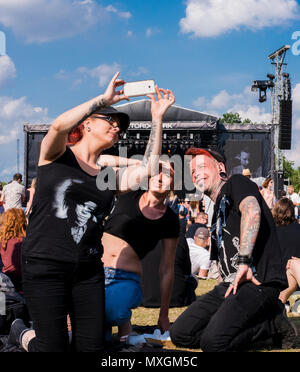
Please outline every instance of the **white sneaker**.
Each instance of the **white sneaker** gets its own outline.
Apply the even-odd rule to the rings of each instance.
[[[136,345],[142,344],[147,342],[144,336],[145,335],[129,335],[127,338],[126,342],[127,344],[135,346]]]

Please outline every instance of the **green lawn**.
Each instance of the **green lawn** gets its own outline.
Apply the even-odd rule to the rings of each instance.
[[[157,321],[159,310],[158,308],[148,308],[140,307],[134,310],[133,309],[132,324],[135,326],[155,326]],[[295,351],[300,352],[300,316],[294,315],[290,313],[289,316],[296,326],[298,330],[298,337],[295,344],[295,348],[291,350],[273,350],[265,349],[262,351],[275,352],[282,351],[280,352]],[[198,281],[200,282],[196,291],[196,295],[198,296],[211,290],[216,284],[215,280]],[[169,313],[170,321],[174,322],[177,318],[185,309],[185,306],[180,308],[170,308]],[[168,343],[165,347],[169,349],[179,350],[172,343]],[[113,330],[114,334],[117,330],[116,326]]]

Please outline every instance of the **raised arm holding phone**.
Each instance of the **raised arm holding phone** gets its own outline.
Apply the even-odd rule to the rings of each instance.
[[[25,350],[34,351],[68,351],[71,347],[72,351],[89,351],[98,352],[104,349],[104,323],[105,303],[103,266],[101,260],[103,249],[101,243],[104,218],[110,213],[116,192],[123,192],[136,185],[138,181],[151,176],[152,162],[152,155],[159,155],[161,150],[161,129],[163,115],[175,101],[173,93],[156,87],[157,98],[151,94],[153,124],[143,163],[125,170],[116,189],[99,190],[96,184],[97,175],[103,170],[96,162],[102,151],[111,147],[118,141],[119,134],[126,131],[130,122],[129,116],[110,106],[124,100],[129,100],[121,88],[125,81],[120,79],[117,72],[104,93],[63,113],[55,119],[41,144],[36,191],[26,237],[23,244],[22,259],[24,294],[34,325],[34,330],[27,329],[22,320],[17,319],[12,325],[8,342],[22,345]],[[69,313],[72,326],[72,343],[70,348],[67,327],[67,317]]]

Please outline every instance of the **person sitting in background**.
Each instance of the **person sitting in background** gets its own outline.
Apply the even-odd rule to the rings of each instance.
[[[201,213],[198,213],[194,223],[189,226],[187,231],[186,234],[186,238],[192,238],[193,240],[196,230],[200,227],[206,227],[208,222],[208,217],[207,213],[203,212],[199,212]]]
[[[296,222],[294,211],[294,206],[292,201],[286,198],[278,200],[273,209],[272,212],[276,226],[277,234],[283,258],[282,263],[287,270],[288,288],[280,292],[279,299],[285,304],[286,304],[291,294],[296,290],[299,285],[299,281],[296,279],[294,270],[290,270],[298,265],[290,261],[292,257],[300,257],[300,248],[299,244],[300,238],[300,226]]]
[[[22,209],[11,208],[3,213],[2,223],[0,230],[0,247],[1,257],[3,265],[2,272],[6,274],[11,280],[15,287],[16,291],[21,291],[22,289],[21,280],[22,282],[21,265],[21,250],[23,239],[26,235],[26,230],[27,224],[25,215]]]
[[[292,256],[291,259],[289,259],[286,266],[288,279],[291,286],[291,291],[294,288],[298,289],[296,288],[300,287],[300,258]]]
[[[208,250],[209,246],[209,240],[210,236],[209,231],[206,227],[199,227],[196,231],[194,235],[194,239],[188,238],[187,241],[189,247],[189,251],[191,263],[191,273],[201,279],[206,279],[210,268],[210,254]]]
[[[288,188],[287,198],[291,200],[293,202],[294,208],[295,218],[298,219],[298,208],[300,204],[300,198],[294,190],[294,186],[293,185],[289,185]]]
[[[32,179],[31,186],[27,190],[29,193],[29,199],[26,206],[26,211],[25,213],[27,217],[29,216],[32,210],[33,197],[34,197],[36,187],[37,177],[36,177]]]
[[[276,198],[273,189],[274,191],[273,184],[273,180],[269,177],[267,178],[266,178],[262,185],[263,189],[260,191],[268,206],[271,210],[273,208],[276,202]]]

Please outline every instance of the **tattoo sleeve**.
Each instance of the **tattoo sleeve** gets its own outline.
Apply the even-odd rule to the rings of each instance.
[[[240,238],[240,250],[239,255],[245,255],[251,257],[252,253],[256,240],[259,231],[261,218],[261,210],[259,204],[257,200],[254,196],[249,196],[242,200],[239,206],[239,209],[241,213]]]
[[[86,119],[91,115],[97,110],[107,106],[107,103],[105,99],[104,98],[100,98],[100,99],[92,104],[84,116],[74,125],[73,129],[78,126]]]
[[[146,167],[150,166],[151,172],[154,166],[155,168],[155,161],[151,161],[152,156],[155,155],[160,155],[161,151],[161,145],[162,127],[162,123],[158,121],[153,121],[152,124],[150,135],[145,152],[142,163],[142,166]]]

